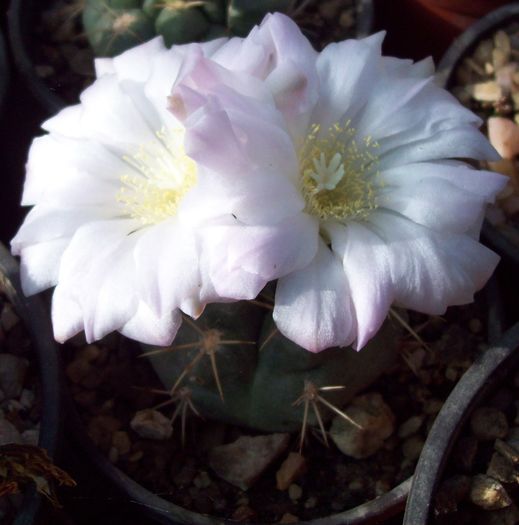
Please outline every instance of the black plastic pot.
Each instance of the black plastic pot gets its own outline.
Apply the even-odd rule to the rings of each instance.
[[[24,78],[30,91],[44,109],[51,115],[56,113],[67,104],[36,74],[30,51],[34,38],[34,29],[37,23],[37,15],[46,2],[39,0],[12,0],[7,14],[9,39],[15,65],[18,71]]]
[[[211,517],[187,510],[164,499],[148,490],[129,477],[114,465],[93,445],[69,395],[66,395],[67,403],[67,427],[76,447],[88,458],[89,464],[111,482],[128,503],[134,506],[135,510],[153,522],[165,525],[235,525],[235,521]],[[371,525],[380,524],[399,513],[404,509],[411,482],[409,478],[389,492],[373,500],[345,512],[309,521],[299,521],[299,525]]]
[[[515,20],[519,21],[519,1],[506,5],[488,14],[466,30],[461,36],[454,41],[442,59],[438,67],[437,80],[439,84],[447,89],[451,89],[456,69],[463,59],[470,54],[480,41],[490,36],[500,28]],[[482,230],[482,238],[486,244],[501,255],[514,263],[519,263],[519,231],[514,227],[507,225],[495,226],[486,221]]]
[[[3,36],[0,30],[0,113],[1,111],[6,92],[9,80],[9,65],[8,63],[6,49]]]
[[[503,335],[499,341],[476,361],[460,380],[439,413],[425,443],[416,469],[405,513],[404,525],[425,525],[429,519],[435,491],[439,484],[450,453],[464,424],[481,400],[500,385],[505,377],[519,364],[519,322]]]
[[[32,59],[30,50],[34,43],[34,33],[33,29],[36,25],[38,14],[44,6],[49,4],[51,0],[12,0],[8,12],[8,21],[9,39],[16,68],[24,78],[31,92],[49,116],[56,113],[67,105],[57,92],[52,90],[45,81],[36,75],[34,63]],[[374,23],[374,0],[357,0],[357,37],[363,37],[368,35],[373,31]]]
[[[42,396],[42,415],[40,426],[39,446],[45,449],[51,458],[55,455],[61,427],[61,387],[62,383],[57,348],[54,342],[48,314],[43,304],[38,297],[25,298],[21,289],[18,264],[5,247],[0,243],[0,292],[5,294],[24,324],[31,338],[38,362]],[[42,499],[33,486],[25,491],[22,505],[13,525],[31,525],[36,522],[36,517]]]
[[[72,396],[67,394],[65,389],[68,434],[74,441],[74,445],[84,456],[96,471],[102,474],[108,480],[130,505],[135,506],[135,510],[154,522],[165,525],[230,525],[236,522],[206,516],[187,510],[164,499],[148,490],[128,476],[107,459],[91,441],[72,400]],[[347,511],[314,520],[297,522],[303,525],[378,525],[384,523],[404,510],[413,478],[409,478],[390,491],[379,497]],[[493,278],[487,285],[484,292],[487,306],[487,337],[490,342],[494,342],[502,333],[503,312],[500,292],[496,282]],[[417,525],[410,521],[407,525]]]

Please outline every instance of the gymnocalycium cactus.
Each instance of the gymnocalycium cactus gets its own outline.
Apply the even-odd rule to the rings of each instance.
[[[92,48],[97,56],[115,56],[130,48],[149,40],[157,35],[162,35],[167,47],[177,44],[207,40],[225,36],[243,36],[270,11],[286,11],[291,0],[85,0],[83,15],[83,25]]]
[[[324,422],[358,392],[367,387],[395,362],[399,331],[393,320],[388,320],[375,338],[359,353],[352,348],[331,348],[319,353],[308,352],[282,335],[272,319],[272,300],[263,294],[262,300],[208,305],[200,319],[184,321],[172,346],[165,348],[144,347],[157,374],[175,399],[187,394],[196,409],[203,416],[270,432],[300,430],[303,422],[313,425],[318,424],[318,413]]]
[[[318,54],[289,17],[273,13],[247,38],[222,39],[169,50],[158,37],[115,59],[99,60],[96,69],[99,78],[83,92],[79,104],[65,109],[43,125],[49,134],[36,138],[30,149],[23,203],[34,206],[12,242],[13,253],[21,256],[21,278],[28,295],[55,286],[52,311],[55,338],[63,342],[83,330],[89,343],[116,331],[145,344],[163,381],[185,406],[208,415],[266,430],[291,430],[307,423],[323,424],[315,408],[319,403],[336,412],[344,402],[390,366],[396,348],[396,329],[387,319],[393,305],[439,316],[450,305],[468,304],[494,271],[499,257],[476,241],[485,207],[506,184],[505,178],[489,171],[476,171],[459,158],[496,159],[496,153],[478,130],[479,119],[434,84],[430,60],[415,63],[381,55],[382,34],[330,45]]]

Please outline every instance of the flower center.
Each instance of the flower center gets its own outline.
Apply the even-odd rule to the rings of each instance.
[[[184,129],[167,130],[163,129],[155,133],[158,139],[151,143],[140,146],[136,153],[131,156],[124,156],[123,160],[134,169],[134,173],[121,176],[122,185],[117,194],[117,201],[122,204],[130,216],[141,221],[143,225],[149,225],[156,224],[175,215],[182,199],[197,182],[197,174],[196,163],[186,155],[184,148]]]
[[[374,180],[377,175],[378,156],[375,151],[379,145],[369,137],[362,138],[360,145],[356,139],[356,132],[348,120],[343,124],[335,123],[323,134],[319,125],[312,125],[300,152],[300,170],[302,181],[302,190],[306,201],[307,211],[323,220],[331,219],[342,220],[353,218],[364,220],[377,206]]]

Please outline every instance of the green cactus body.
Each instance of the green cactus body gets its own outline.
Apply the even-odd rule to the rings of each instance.
[[[100,2],[87,0],[83,12],[83,24],[91,46],[97,56],[113,56],[121,53],[127,49],[152,38],[155,34],[153,22],[142,10],[131,7],[118,7],[127,5],[132,6],[136,4],[138,0],[104,0]]]
[[[192,8],[176,9],[164,8],[157,17],[155,23],[155,27],[157,34],[161,34],[164,38],[165,45],[169,47],[175,44],[182,44],[198,40],[204,37],[210,27],[210,23],[208,19],[200,9],[193,7]]]
[[[197,321],[184,322],[172,346],[157,353],[158,348],[145,347],[155,370],[165,386],[176,391],[186,387],[196,409],[205,417],[269,432],[294,431],[301,428],[304,414],[304,403],[294,404],[303,393],[306,384],[312,384],[317,388],[340,385],[344,388],[320,392],[323,399],[337,407],[341,407],[358,392],[369,385],[393,364],[396,356],[397,328],[388,320],[376,337],[360,352],[347,348],[332,348],[316,354],[306,351],[280,334],[275,325],[270,312],[252,302],[209,305]],[[320,412],[324,420],[329,419],[334,413],[320,404]],[[315,415],[311,409],[308,414],[309,424],[316,424]],[[217,380],[212,362],[211,353],[216,364]],[[218,381],[222,387],[223,400],[219,392]]]
[[[252,0],[230,0],[227,13],[227,23],[231,32],[238,36],[246,36],[255,24],[256,24],[269,12],[277,11],[284,12],[287,10],[290,4],[290,0],[262,0],[258,1]]]
[[[85,0],[82,20],[85,31],[96,56],[114,56],[157,35],[162,35],[167,46],[211,39],[223,36],[244,35],[270,11],[284,11],[288,8],[289,0],[263,0],[256,1],[234,0]]]

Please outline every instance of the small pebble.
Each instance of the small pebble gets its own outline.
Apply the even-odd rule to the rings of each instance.
[[[414,435],[406,439],[402,445],[402,452],[405,458],[411,460],[416,460],[420,455],[422,449],[424,445],[424,440],[419,436]]]
[[[15,312],[11,304],[8,303],[4,304],[0,314],[0,324],[3,330],[7,332],[11,331],[20,321],[19,317]]]
[[[443,400],[433,398],[426,401],[423,406],[423,410],[425,414],[430,415],[436,415],[441,409],[443,405]]]
[[[34,68],[37,76],[43,79],[48,78],[55,74],[55,70],[52,66],[46,65],[36,65]]]
[[[202,489],[207,488],[211,486],[212,482],[207,472],[206,471],[202,471],[193,479],[193,483],[197,488]]]
[[[17,398],[20,396],[23,386],[28,365],[28,361],[15,355],[7,353],[0,353],[0,387],[7,399],[12,399]]]
[[[401,438],[406,438],[416,433],[420,428],[424,420],[424,416],[413,416],[400,425],[398,432],[398,436]]]
[[[357,459],[369,457],[382,448],[384,441],[394,432],[395,417],[391,409],[385,402],[379,393],[369,393],[358,396],[351,401],[344,411],[354,422],[347,421],[341,416],[334,417],[330,430],[330,434],[335,444],[344,454]]]
[[[479,513],[476,518],[476,525],[517,525],[519,522],[519,509],[513,504],[509,506],[498,510],[487,511],[483,513]]]
[[[115,431],[112,437],[112,444],[117,450],[120,455],[124,455],[130,452],[131,448],[131,442],[128,433],[124,431]]]
[[[0,446],[11,444],[22,444],[22,438],[18,430],[12,423],[5,419],[0,419]]]
[[[305,501],[304,506],[307,509],[311,509],[316,507],[317,503],[317,498],[313,496],[311,496]]]
[[[213,470],[219,477],[243,490],[250,488],[270,465],[280,457],[289,445],[290,435],[285,433],[251,436],[242,436],[232,443],[215,447],[209,452],[209,464]]]
[[[476,318],[472,318],[469,322],[469,329],[472,333],[477,334],[481,333],[481,332],[483,328],[483,324],[480,319]]]
[[[470,89],[473,97],[475,99],[482,102],[497,102],[503,95],[501,87],[497,83],[496,81],[488,81],[473,85]]]
[[[470,424],[473,433],[475,437],[482,441],[489,440],[493,440],[499,438],[505,438],[508,432],[508,422],[504,413],[496,409],[488,407],[482,407],[475,410],[471,417]]]
[[[232,519],[239,522],[246,522],[252,520],[256,515],[255,511],[248,506],[240,506],[233,512]]]
[[[129,456],[128,461],[132,463],[135,463],[139,461],[143,458],[144,454],[142,450],[139,450]]]
[[[116,447],[112,446],[109,450],[108,454],[108,458],[110,462],[114,464],[117,463],[117,462],[119,458],[119,453]]]
[[[288,489],[288,493],[289,497],[292,501],[296,501],[298,500],[302,497],[302,493],[303,493],[302,489],[299,485],[295,484],[291,484]]]
[[[512,464],[517,466],[519,463],[519,450],[514,446],[499,439],[497,439],[494,444],[494,449],[498,452]]]
[[[190,485],[197,474],[196,469],[191,465],[184,465],[179,472],[172,472],[172,476],[173,482],[176,486],[182,488]]]
[[[493,50],[492,55],[492,64],[495,71],[498,70],[507,64],[509,57],[509,53],[508,53],[502,49],[498,48],[497,48]]]
[[[516,481],[517,477],[514,470],[513,464],[510,462],[500,454],[496,452],[492,456],[486,472],[488,476],[497,480],[504,483],[511,483]]]
[[[458,372],[455,367],[451,366],[450,366],[446,368],[445,373],[445,378],[448,380],[453,382],[457,381],[458,377]]]
[[[154,440],[162,440],[169,439],[173,432],[171,421],[159,411],[151,409],[145,409],[137,412],[130,423],[131,428],[141,437]]]
[[[109,450],[112,443],[112,436],[115,431],[119,430],[121,426],[121,422],[117,419],[113,417],[105,415],[98,415],[89,420],[87,431],[89,436],[96,445],[103,450]]]
[[[461,437],[455,446],[453,457],[455,465],[463,472],[469,473],[472,470],[478,448],[478,441],[473,435]]]
[[[384,480],[377,480],[375,484],[375,492],[376,496],[380,496],[390,491],[392,487],[391,488],[391,484]]]
[[[305,459],[300,453],[291,452],[282,464],[276,474],[277,488],[280,490],[285,490],[296,480],[305,473],[307,468]]]
[[[291,524],[298,523],[300,519],[296,516],[290,513],[285,513],[283,515],[278,523],[283,524]]]
[[[442,482],[436,494],[434,501],[434,505],[435,513],[440,514],[447,514],[457,511],[459,502],[460,503],[466,498],[470,491],[472,482],[470,476],[457,475]]]
[[[39,435],[40,433],[39,428],[31,428],[33,429],[28,429],[22,432],[21,435],[22,440],[24,444],[28,445],[37,446],[39,442]]]
[[[359,491],[363,489],[364,487],[364,483],[359,479],[353,479],[348,485],[348,489],[352,491]]]
[[[508,494],[499,481],[482,474],[473,477],[470,493],[470,500],[476,505],[486,510],[495,510],[509,506],[512,502]]]
[[[20,398],[19,400],[22,407],[27,410],[31,408],[34,404],[35,400],[35,395],[33,391],[28,389],[23,389],[21,393]]]
[[[488,136],[491,143],[501,156],[505,159],[513,159],[519,152],[519,126],[511,120],[503,117],[490,117],[487,122],[488,132]]]

